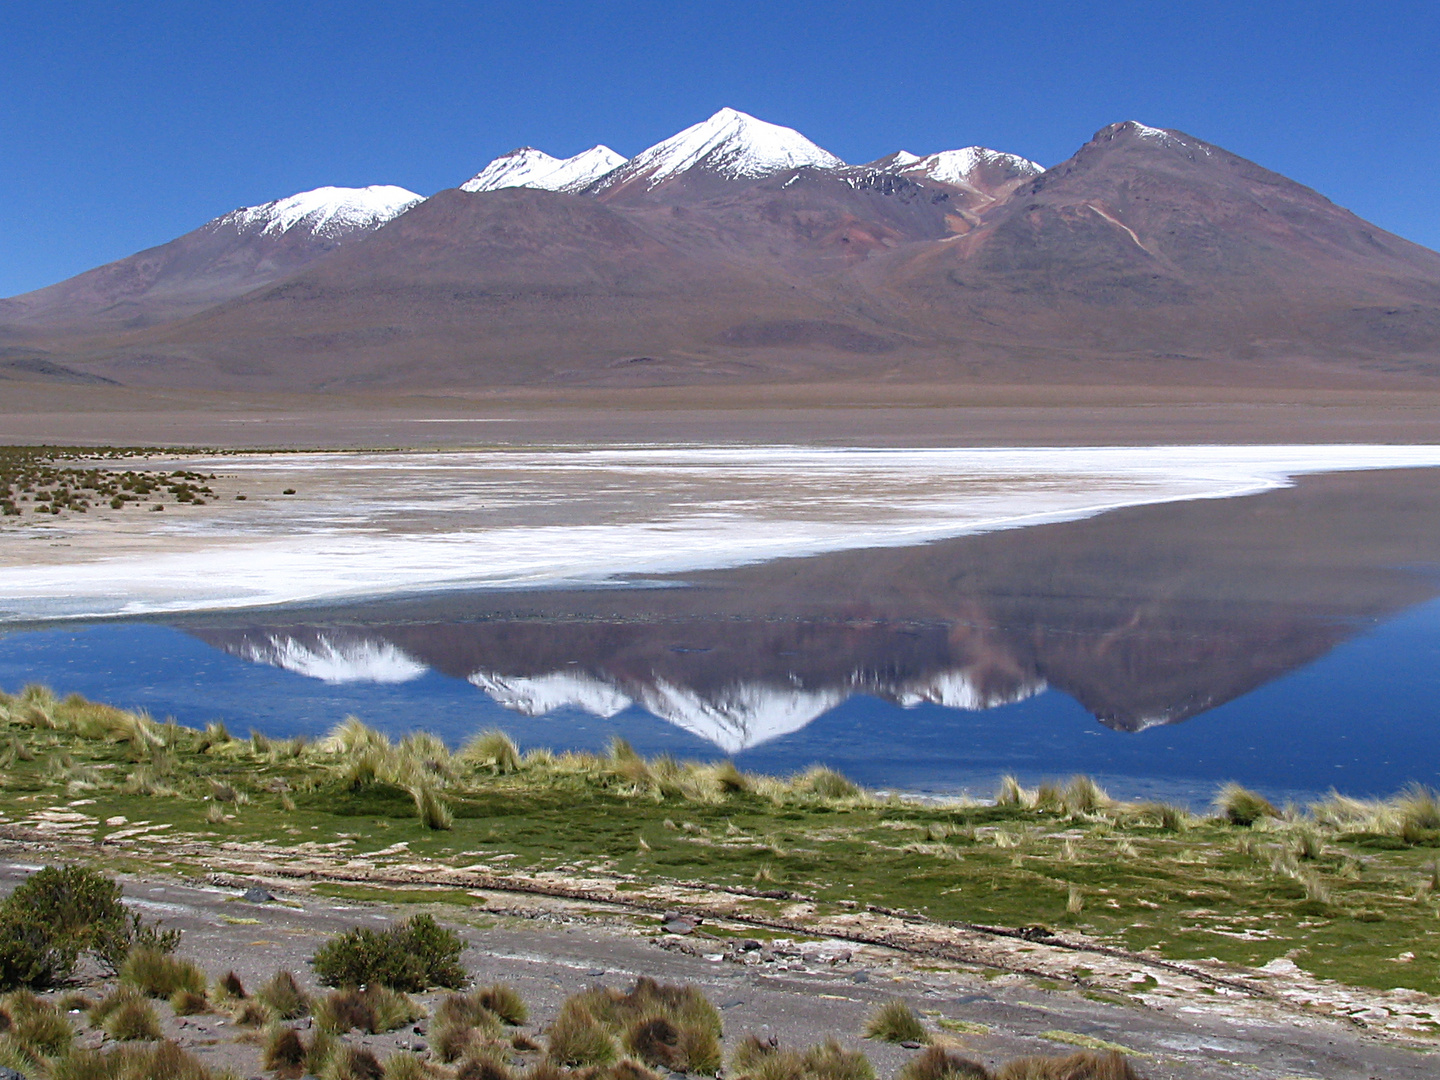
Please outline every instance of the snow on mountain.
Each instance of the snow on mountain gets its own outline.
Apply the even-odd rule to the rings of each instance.
[[[841,168],[845,163],[792,129],[765,122],[733,109],[725,107],[703,122],[690,127],[644,151],[602,179],[602,190],[639,180],[647,190],[693,168],[730,179],[754,179],[800,167]]]
[[[522,147],[493,160],[479,173],[461,186],[461,190],[474,193],[519,187],[553,191],[574,192],[581,190],[624,163],[626,158],[605,146],[598,145],[567,159],[559,159],[531,147]]]
[[[1024,683],[1010,690],[1001,692],[983,690],[966,671],[943,671],[927,680],[902,685],[893,692],[894,700],[904,708],[913,708],[923,703],[939,704],[946,707],[973,711],[984,710],[1025,700],[1045,690],[1048,684],[1043,681]]]
[[[389,642],[360,639],[333,640],[323,634],[307,641],[291,636],[271,634],[264,643],[247,641],[226,650],[246,660],[277,667],[332,684],[359,683],[396,684],[410,681],[424,674],[429,668]]]
[[[211,226],[217,229],[232,228],[239,232],[259,231],[263,235],[280,235],[300,227],[315,235],[336,241],[357,232],[375,230],[420,202],[422,197],[401,187],[390,185],[373,185],[363,188],[322,187],[258,206],[238,209],[217,219]]]
[[[977,170],[985,166],[997,166],[1020,177],[1028,177],[1038,175],[1045,170],[1038,164],[1017,155],[1000,152],[977,146],[971,146],[960,149],[940,152],[921,157],[901,150],[886,160],[894,162],[885,170],[914,179],[927,179],[950,184],[970,184]]]
[[[484,692],[501,706],[531,717],[540,717],[562,707],[574,707],[603,719],[613,716],[632,705],[631,699],[609,683],[584,673],[557,672],[536,676],[507,676],[490,672],[475,672],[467,677],[469,682]]]
[[[718,690],[700,691],[659,678],[615,680],[580,671],[561,671],[532,676],[511,676],[477,670],[467,679],[501,706],[535,718],[562,708],[573,708],[607,719],[635,705],[733,754],[801,729],[857,692],[875,693],[877,688],[856,676],[845,686],[815,689],[740,680]],[[948,671],[880,693],[908,709],[927,701],[956,709],[981,710],[1021,701],[1047,688],[1045,683],[1024,684],[1006,692],[986,692],[964,671]]]

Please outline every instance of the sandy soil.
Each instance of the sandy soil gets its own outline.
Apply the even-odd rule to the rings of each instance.
[[[984,386],[837,383],[740,387],[514,390],[417,395],[264,395],[0,381],[0,443],[304,448],[439,447],[606,442],[780,442],[889,446],[1328,442],[1430,442],[1440,433],[1440,392],[1416,391],[1088,385]]]

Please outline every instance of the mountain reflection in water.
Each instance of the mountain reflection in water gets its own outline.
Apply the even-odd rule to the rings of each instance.
[[[1019,701],[1048,688],[1068,694],[1111,730],[1133,732],[1194,717],[1308,664],[1375,623],[1440,594],[1440,469],[1309,476],[1293,488],[1246,498],[1192,501],[1111,512],[1088,520],[973,536],[916,547],[852,551],[605,589],[453,595],[284,614],[186,619],[182,628],[229,654],[331,682],[401,683],[433,671],[466,680],[503,707],[532,718],[568,708],[607,718],[636,706],[733,754],[799,730],[858,694],[910,708],[925,703],[973,711]]]

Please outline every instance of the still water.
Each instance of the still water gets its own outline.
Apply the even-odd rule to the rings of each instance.
[[[0,638],[0,686],[12,690],[32,680],[196,725],[221,718],[235,731],[318,735],[350,713],[395,734],[424,727],[457,744],[484,727],[503,727],[524,747],[599,748],[618,733],[646,754],[733,758],[745,769],[784,773],[821,761],[870,786],[919,792],[989,794],[1004,772],[1028,781],[1086,771],[1119,795],[1205,801],[1230,778],[1285,800],[1338,789],[1353,795],[1389,794],[1409,782],[1440,783],[1440,470],[1405,470],[1305,477],[1293,488],[1250,496],[1128,508],[1081,520],[903,547],[845,551],[600,588],[458,592],[343,606],[299,606],[143,620],[10,626]]]

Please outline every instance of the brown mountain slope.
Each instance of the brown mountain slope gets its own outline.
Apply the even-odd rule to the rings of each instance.
[[[1370,369],[1440,373],[1440,255],[1378,229],[1306,188],[1198,139],[1129,122],[1107,127],[1073,157],[1020,188],[977,229],[954,242],[911,247],[869,271],[874,287],[905,298],[911,317],[943,333],[1119,355],[1256,360],[1308,359]]]
[[[46,358],[78,374],[126,383],[264,390],[600,385],[848,379],[1311,385],[1414,385],[1440,377],[1440,256],[1377,229],[1308,189],[1190,136],[1127,122],[1106,128],[1071,158],[996,200],[959,186],[861,168],[807,167],[747,180],[681,172],[651,190],[636,184],[572,195],[522,189],[441,193],[386,226],[268,287],[164,325],[45,343]]]

